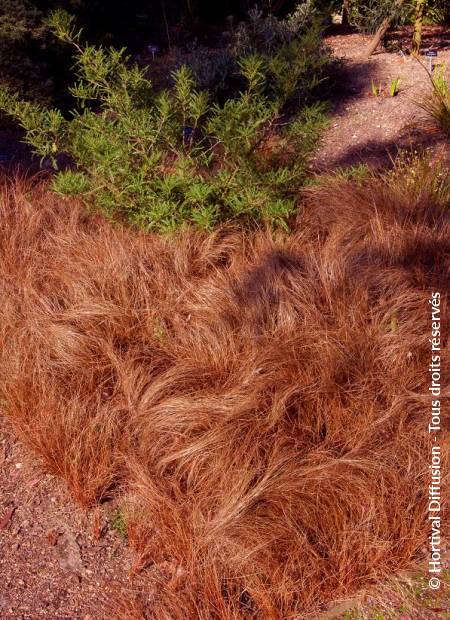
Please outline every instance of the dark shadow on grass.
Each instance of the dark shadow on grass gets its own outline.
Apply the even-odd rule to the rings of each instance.
[[[353,257],[353,263],[350,267],[346,277],[356,282],[360,280],[367,281],[368,290],[372,298],[375,298],[379,289],[377,279],[373,274],[373,270],[377,269],[381,273],[385,270],[402,273],[404,278],[409,279],[411,285],[418,288],[430,287],[436,289],[448,288],[448,268],[445,258],[450,253],[450,241],[428,239],[412,240],[400,255],[394,259],[386,257],[386,253],[374,248],[366,248]],[[442,215],[442,219],[438,217],[435,225],[439,225],[439,219],[446,220]]]

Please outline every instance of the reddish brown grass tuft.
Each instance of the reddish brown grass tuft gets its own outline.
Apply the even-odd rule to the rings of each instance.
[[[4,185],[0,206],[0,345],[0,380],[5,412],[21,439],[43,460],[47,469],[65,479],[75,498],[86,506],[119,493],[130,539],[138,551],[136,567],[157,566],[157,595],[152,599],[149,617],[159,619],[280,619],[319,609],[322,605],[414,563],[427,539],[429,377],[430,291],[441,291],[443,317],[448,316],[450,249],[450,215],[442,187],[425,167],[415,179],[368,180],[363,187],[343,182],[313,189],[292,235],[220,231],[212,235],[188,231],[164,238],[136,233],[86,216],[79,205],[60,201],[38,184]],[[448,446],[448,434],[442,434],[442,451]]]

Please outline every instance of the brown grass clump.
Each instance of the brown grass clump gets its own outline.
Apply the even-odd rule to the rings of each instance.
[[[436,71],[430,78],[431,86],[428,92],[422,96],[418,103],[419,107],[426,112],[426,118],[428,122],[428,126],[432,129],[438,129],[448,136],[450,136],[450,86],[444,74],[444,68]]]
[[[430,293],[441,292],[441,316],[447,317],[450,255],[449,181],[424,166],[411,176],[369,180],[362,186],[345,181],[312,189],[293,235],[220,230],[212,235],[188,231],[164,238],[142,234],[87,217],[79,206],[62,202],[39,184],[4,186],[1,199],[0,256],[0,378],[6,413],[21,439],[41,457],[48,470],[64,478],[76,499],[86,505],[119,494],[130,541],[137,550],[136,569],[147,566],[154,589],[147,617],[159,619],[282,619],[317,610],[334,598],[347,595],[419,560],[428,536],[429,432]],[[450,437],[443,432],[441,445],[444,460]]]

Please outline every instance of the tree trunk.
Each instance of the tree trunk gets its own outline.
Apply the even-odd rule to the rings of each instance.
[[[347,26],[349,25],[349,0],[344,0],[343,2],[342,15],[342,25]]]
[[[391,24],[394,16],[390,16],[385,18],[376,32],[370,43],[366,49],[364,53],[364,57],[368,58],[371,56],[378,46]],[[405,0],[396,0],[395,4],[397,8],[401,6],[405,3]]]
[[[427,0],[416,0],[415,17],[413,39],[413,51],[415,54],[419,54],[420,50],[422,35],[422,29],[423,19],[427,4]]]

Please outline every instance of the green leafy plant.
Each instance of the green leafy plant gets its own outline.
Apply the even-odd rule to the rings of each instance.
[[[294,98],[298,101],[305,101],[308,94],[313,91],[323,78],[323,71],[330,58],[330,52],[323,44],[321,36],[323,28],[321,16],[314,3],[309,0],[298,4],[294,12],[282,20],[270,14],[266,15],[257,8],[250,11],[248,20],[240,23],[232,32],[229,46],[230,54],[236,58],[257,54],[264,58],[269,70],[268,79],[273,95],[280,97],[284,101]]]
[[[391,97],[393,97],[397,96],[399,92],[399,87],[400,79],[401,78],[397,77],[392,80],[391,81],[389,85],[389,93]]]
[[[431,0],[427,9],[426,17],[428,22],[436,24],[446,25],[450,25],[450,8],[449,4],[447,0]]]
[[[295,92],[295,82],[287,84],[280,58],[274,57],[272,63],[258,54],[252,54],[237,61],[243,87],[236,97],[226,100],[223,106],[211,101],[207,91],[198,89],[191,70],[183,65],[173,73],[172,89],[155,92],[143,68],[130,64],[124,50],[83,45],[80,32],[69,15],[60,10],[52,15],[50,25],[59,37],[74,47],[77,80],[69,91],[79,104],[68,119],[59,111],[24,102],[18,96],[4,88],[0,90],[0,107],[18,120],[26,132],[26,140],[40,157],[48,158],[56,168],[62,157],[69,157],[73,164],[57,172],[53,181],[53,190],[64,195],[78,195],[110,217],[125,219],[148,230],[169,231],[187,222],[208,230],[220,221],[238,220],[250,224],[260,222],[283,227],[294,210],[296,194],[305,177],[308,158],[325,123],[324,106],[318,103],[302,109],[295,119],[286,120],[282,107]],[[311,84],[317,79],[310,75]]]
[[[359,163],[336,171],[336,176],[341,179],[346,180],[350,180],[354,181],[358,183],[362,183],[370,177],[371,173],[370,169],[366,163]]]
[[[272,97],[277,96],[293,98],[304,103],[308,96],[323,79],[324,68],[330,61],[330,51],[323,43],[322,37],[323,25],[321,15],[311,0],[299,4],[293,13],[282,19],[256,8],[250,10],[247,19],[235,25],[231,18],[229,27],[222,35],[221,45],[214,49],[199,45],[196,40],[184,49],[175,49],[175,69],[185,64],[191,69],[199,87],[208,89],[213,93],[222,97],[234,97],[242,86],[242,81],[239,77],[239,61],[248,56],[257,55],[263,59],[267,66],[267,89]]]
[[[194,41],[182,48],[181,47],[175,48],[171,51],[174,57],[174,68],[175,70],[185,65],[191,69],[197,84],[199,88],[208,89],[214,97],[223,93],[228,93],[232,90],[231,83],[237,69],[236,60],[227,46],[221,46],[215,49],[199,44],[197,38]]]
[[[292,41],[308,31],[316,21],[318,13],[312,1],[308,0],[298,4],[294,12],[283,19],[279,19],[272,14],[266,14],[257,6],[249,11],[247,20],[241,22],[235,27],[231,29],[229,46],[232,53],[236,56],[243,56],[255,53],[274,53],[283,45]]]
[[[349,19],[351,24],[356,27],[359,31],[367,33],[374,33],[385,18],[389,17],[394,25],[404,23],[410,19],[411,15],[411,4],[407,3],[399,6],[395,0],[349,0]]]
[[[111,523],[111,529],[121,536],[121,537],[125,538],[127,534],[127,530],[125,518],[123,513],[121,510],[117,509],[112,516]]]

